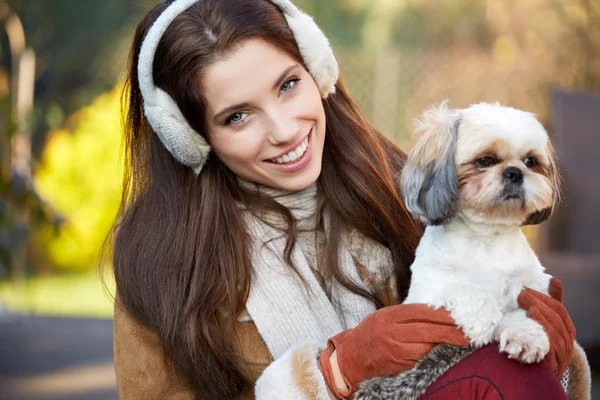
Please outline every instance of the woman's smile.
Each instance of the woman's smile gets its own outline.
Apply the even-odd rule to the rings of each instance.
[[[291,151],[282,153],[282,154],[275,158],[265,161],[272,168],[285,173],[293,173],[298,171],[305,167],[312,159],[312,151],[311,147],[312,141],[312,134],[313,130],[312,128],[308,135],[303,139],[299,145],[293,147]]]

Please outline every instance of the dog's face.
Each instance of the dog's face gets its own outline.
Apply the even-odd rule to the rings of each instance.
[[[512,108],[482,103],[463,110],[449,110],[444,102],[441,107],[429,110],[425,113],[417,131],[420,135],[419,141],[409,156],[402,178],[404,194],[408,208],[425,222],[434,225],[445,223],[458,212],[465,217],[479,223],[509,225],[536,224],[548,219],[554,208],[558,197],[558,177],[553,149],[546,131],[532,114]]]

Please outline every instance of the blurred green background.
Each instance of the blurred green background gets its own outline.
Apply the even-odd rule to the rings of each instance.
[[[120,199],[122,173],[120,94],[135,23],[158,1],[152,0],[0,0],[0,21],[4,29],[0,35],[0,334],[0,386],[6,399],[115,399],[116,394],[112,364],[112,300],[103,287],[97,271],[101,265],[110,268],[110,254],[100,255],[101,246],[114,221]],[[448,98],[455,108],[482,101],[497,102],[535,112],[553,136],[558,118],[556,93],[584,97],[588,104],[600,104],[600,0],[293,0],[316,19],[331,40],[349,90],[375,126],[406,150],[410,150],[413,122],[428,106]],[[525,231],[545,262],[564,260],[551,268],[566,284],[565,302],[578,329],[578,339],[584,338],[590,350],[600,342],[600,316],[597,286],[600,282],[600,242],[597,234],[580,233],[582,225],[593,225],[588,232],[597,232],[598,212],[584,214],[574,228],[567,224],[582,198],[598,203],[600,190],[585,192],[590,187],[599,188],[600,167],[578,168],[562,163],[570,189],[566,193],[580,195],[567,201],[567,207],[554,229],[566,239],[535,227]],[[590,131],[568,133],[592,154],[581,158],[594,159],[600,151],[600,105]],[[592,244],[582,250],[566,246],[567,238],[580,237]],[[587,176],[585,183],[577,187],[575,177]],[[114,287],[107,276],[108,291]]]

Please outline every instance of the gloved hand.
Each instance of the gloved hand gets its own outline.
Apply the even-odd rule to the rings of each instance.
[[[551,278],[549,285],[549,291],[550,297],[529,288],[525,288],[518,297],[518,302],[520,307],[527,311],[527,316],[542,325],[548,335],[550,344],[550,349],[545,359],[548,361],[556,377],[560,379],[570,362],[574,351],[574,343],[576,331],[567,311],[562,303],[563,297],[563,287],[561,281],[555,278]]]
[[[459,346],[469,346],[469,340],[457,326],[447,310],[443,309],[436,310],[424,304],[402,304],[381,309],[369,315],[355,328],[344,331],[329,339],[327,348],[321,353],[320,364],[326,383],[333,394],[340,399],[350,398],[357,389],[359,383],[366,379],[378,376],[395,374],[409,369],[437,344],[444,343]],[[330,357],[335,349],[338,365],[342,376],[349,390],[345,391],[336,388],[333,378]]]

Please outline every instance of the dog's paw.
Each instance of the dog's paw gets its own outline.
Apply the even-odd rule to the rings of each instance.
[[[524,363],[532,363],[541,361],[547,354],[550,346],[548,337],[543,327],[535,321],[529,319],[511,326],[505,326],[498,337],[500,351],[508,353],[509,358],[516,359]]]
[[[452,314],[458,326],[462,329],[464,333],[470,340],[471,345],[478,347],[484,346],[494,341],[495,336],[495,332],[503,317],[502,313],[493,307],[482,308],[476,312],[461,315],[457,313]]]
[[[482,347],[492,342],[494,338],[494,334],[495,326],[491,324],[487,326],[476,326],[471,325],[462,327],[464,333],[469,339],[472,346],[478,347]]]

